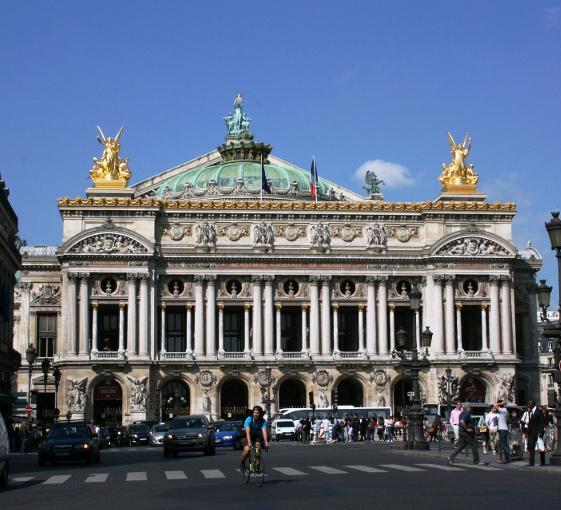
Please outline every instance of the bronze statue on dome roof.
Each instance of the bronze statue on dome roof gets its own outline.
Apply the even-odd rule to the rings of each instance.
[[[244,104],[242,96],[238,93],[234,101],[234,107],[233,111],[224,117],[225,122],[228,130],[228,137],[236,137],[234,138],[242,137],[251,138],[253,137],[249,130],[251,119],[243,110],[244,108]]]

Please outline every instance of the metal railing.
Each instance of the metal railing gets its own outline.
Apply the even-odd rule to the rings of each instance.
[[[180,351],[181,352],[160,351],[160,360],[193,360],[194,356],[192,352]]]

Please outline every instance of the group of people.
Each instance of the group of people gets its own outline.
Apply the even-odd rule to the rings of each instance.
[[[461,402],[457,402],[455,407],[450,416],[450,422],[454,430],[456,441],[456,446],[453,452],[448,458],[451,465],[459,453],[469,446],[472,452],[473,464],[480,464],[477,434],[482,439],[483,453],[487,453],[488,449],[493,453],[499,453],[500,458],[499,462],[505,464],[511,462],[511,451],[509,441],[509,434],[520,433],[524,437],[528,454],[528,466],[535,466],[535,451],[538,450],[540,457],[540,465],[545,465],[545,448],[544,437],[549,420],[553,427],[553,417],[548,414],[547,420],[542,410],[532,401],[528,402],[527,409],[521,417],[515,409],[511,415],[506,408],[504,401],[500,400],[495,404],[491,405],[490,409],[475,425],[472,416],[472,409],[470,405],[463,407]]]

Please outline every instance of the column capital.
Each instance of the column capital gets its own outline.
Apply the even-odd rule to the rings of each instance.
[[[491,275],[487,278],[489,278],[489,282],[490,284],[494,284],[496,285],[500,279],[500,276],[496,275]]]
[[[160,302],[160,306],[159,304],[161,310],[165,310],[167,306],[165,302],[161,303]]]
[[[139,274],[135,273],[127,273],[126,275],[126,279],[130,282],[128,283],[135,283],[138,278],[139,278]]]
[[[91,305],[92,309],[96,310],[97,308],[98,310],[98,302],[91,302]]]
[[[221,311],[223,311],[225,306],[223,302],[219,302],[217,305],[217,308]]]
[[[332,303],[332,307],[334,311],[339,309],[339,304],[337,303]]]
[[[456,279],[456,275],[454,274],[446,274],[444,275],[443,276],[447,283],[451,283]]]
[[[251,310],[252,306],[252,304],[250,303],[244,303],[244,309],[247,310]]]
[[[481,309],[485,311],[487,311],[489,309],[490,305],[489,303],[482,303],[481,305]]]
[[[67,274],[67,278],[72,282],[75,283],[81,278],[80,273],[74,272],[68,272]]]
[[[500,280],[503,284],[510,282],[512,279],[513,278],[509,275],[500,275]]]
[[[261,276],[262,281],[266,284],[264,285],[272,285],[273,281],[274,281],[275,277],[274,275],[265,275]]]
[[[432,276],[434,284],[442,284],[442,283],[445,279],[446,275],[440,274],[435,274]]]
[[[394,311],[395,311],[396,305],[394,303],[390,303],[387,305],[389,310]]]
[[[360,311],[364,311],[366,309],[366,305],[364,303],[360,303],[358,304],[358,308]]]
[[[251,278],[251,281],[253,285],[260,285],[261,283],[261,276],[255,275],[254,274]]]
[[[375,278],[378,282],[383,283],[385,284],[389,279],[389,275],[376,275]]]
[[[375,285],[375,284],[377,280],[376,276],[367,276],[366,279],[366,283],[369,285]]]
[[[215,281],[217,280],[217,276],[216,275],[208,274],[206,275],[204,275],[204,280],[206,280],[207,281],[209,285],[214,285]]]
[[[150,275],[146,273],[141,273],[139,274],[138,275],[138,279],[139,277],[141,283],[147,283],[150,278]]]
[[[310,284],[315,285],[317,285],[320,281],[321,277],[318,275],[311,275],[310,274],[309,279]]]
[[[455,306],[456,310],[461,310],[463,308],[463,304],[461,303],[455,303]]]
[[[283,305],[280,303],[275,303],[275,309],[278,311],[282,310]]]
[[[301,304],[301,308],[304,312],[305,311],[309,308],[309,304],[307,303],[303,303]]]
[[[193,306],[193,304],[191,303],[186,303],[185,307],[186,307],[187,310],[192,310]]]
[[[205,275],[199,274],[195,274],[193,277],[193,278],[195,285],[201,285],[203,284],[205,279]]]
[[[329,284],[332,278],[330,275],[322,275],[321,274],[320,279],[323,284]]]
[[[126,302],[119,302],[119,308],[120,310],[124,310],[126,308],[127,304]]]

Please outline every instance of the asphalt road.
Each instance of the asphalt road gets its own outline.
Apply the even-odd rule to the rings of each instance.
[[[559,474],[533,469],[511,469],[498,465],[474,467],[463,463],[450,467],[443,459],[416,455],[382,445],[360,444],[304,447],[293,443],[274,443],[271,450],[263,454],[268,478],[262,488],[255,483],[243,485],[238,471],[240,452],[220,448],[215,457],[205,457],[198,454],[182,454],[176,459],[164,459],[162,449],[145,447],[102,450],[102,463],[94,465],[74,463],[38,468],[36,454],[13,456],[11,479],[7,489],[0,494],[0,508],[4,510],[38,508],[42,510],[74,510],[183,509],[187,508],[224,509],[331,509],[413,508],[418,509],[452,508],[456,510],[480,508],[531,507],[560,503]]]

